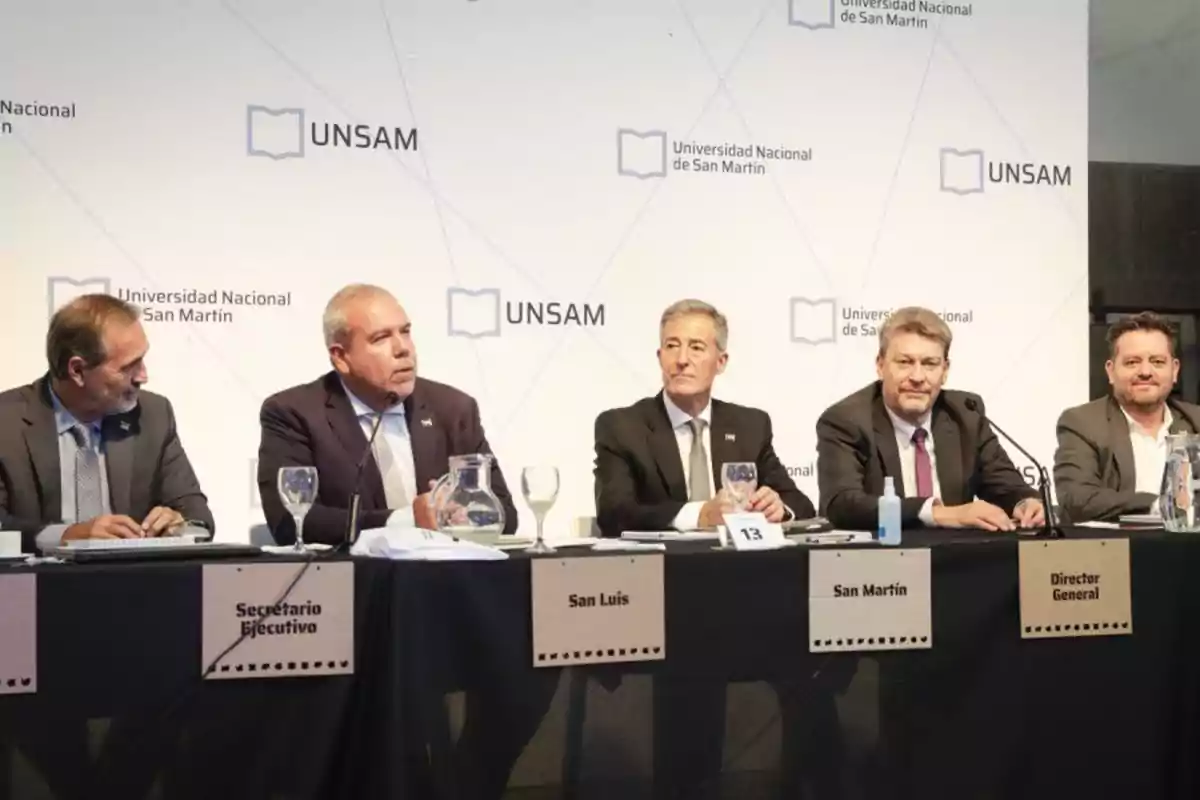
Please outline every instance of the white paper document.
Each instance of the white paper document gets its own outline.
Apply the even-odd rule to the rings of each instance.
[[[386,527],[363,531],[350,551],[352,555],[386,558],[397,560],[503,560],[509,557],[507,553],[497,548],[456,539],[443,533],[417,528]]]
[[[719,542],[723,534],[717,531],[626,531],[621,534],[621,539],[631,541],[672,542],[699,541],[708,541]]]

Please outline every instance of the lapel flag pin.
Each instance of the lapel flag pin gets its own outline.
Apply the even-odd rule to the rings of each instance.
[[[419,421],[423,427],[433,427],[433,422],[431,418],[423,418]]]
[[[733,433],[725,433],[724,437],[726,441],[730,441],[731,442],[736,441],[736,435]]]
[[[120,422],[119,428],[124,432],[128,432],[131,426],[129,422],[124,420]]]

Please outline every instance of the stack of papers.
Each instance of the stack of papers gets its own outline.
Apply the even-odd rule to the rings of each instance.
[[[385,558],[396,560],[503,560],[508,558],[508,554],[497,548],[455,538],[440,532],[417,528],[386,527],[362,531],[351,551],[351,555]]]
[[[1158,514],[1132,514],[1120,515],[1119,520],[1120,524],[1134,526],[1163,527],[1163,518]]]
[[[723,536],[723,525],[722,530],[714,531],[626,531],[621,534],[621,539],[629,541],[660,542],[670,542],[705,541],[720,542]]]

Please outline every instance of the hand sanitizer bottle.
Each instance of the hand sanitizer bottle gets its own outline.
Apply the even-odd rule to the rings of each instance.
[[[884,494],[878,499],[878,522],[877,535],[879,543],[883,545],[894,546],[901,544],[901,504],[900,499],[895,492],[894,480],[892,476],[885,476]]]

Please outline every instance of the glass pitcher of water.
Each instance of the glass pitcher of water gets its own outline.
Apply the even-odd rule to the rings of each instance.
[[[1167,437],[1167,457],[1159,503],[1160,511],[1166,530],[1178,532],[1200,532],[1200,518],[1197,514],[1197,506],[1200,502],[1200,435],[1190,434],[1174,434]]]
[[[487,454],[469,454],[449,457],[449,472],[438,480],[431,492],[432,508],[437,528],[451,535],[477,533],[503,533],[506,514],[503,505],[491,486],[491,469],[494,458]]]

